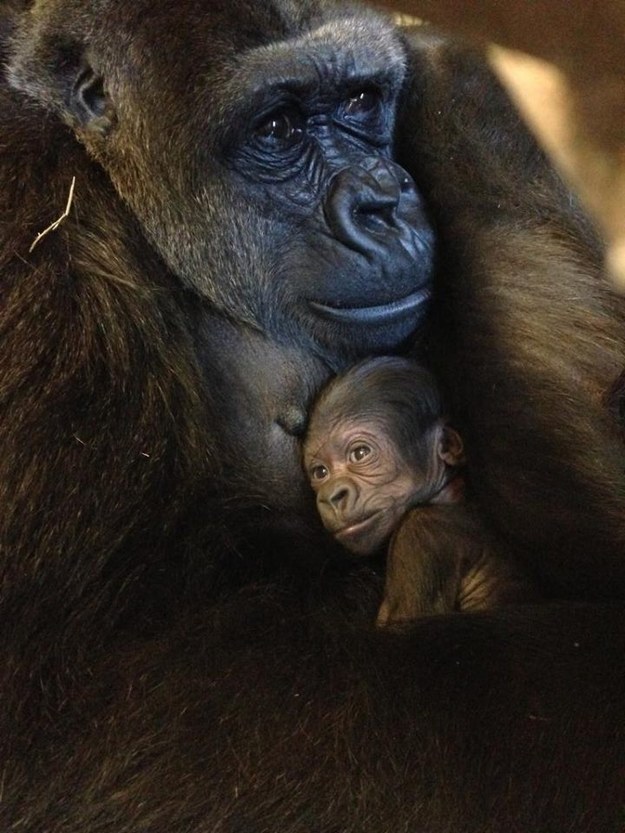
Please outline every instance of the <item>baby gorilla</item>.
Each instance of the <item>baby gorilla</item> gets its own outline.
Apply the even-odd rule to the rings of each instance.
[[[319,396],[313,408],[304,445],[304,465],[314,491],[323,525],[342,545],[356,555],[373,555],[389,542],[385,591],[376,622],[381,626],[409,621],[424,615],[460,610],[473,611],[536,598],[532,584],[511,559],[504,557],[479,520],[475,506],[464,500],[465,486],[462,468],[465,463],[462,439],[444,416],[439,391],[431,374],[417,363],[397,357],[383,357],[364,361],[332,380]]]

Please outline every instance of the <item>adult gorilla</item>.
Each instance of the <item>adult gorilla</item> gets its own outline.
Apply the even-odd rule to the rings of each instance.
[[[625,646],[622,598],[625,592],[624,454],[618,425],[625,351],[622,310],[599,277],[600,252],[586,221],[523,129],[479,58],[432,34],[406,39],[373,14],[320,1],[42,0],[3,4],[0,21],[6,74],[0,109],[2,261],[0,393],[1,595],[0,815],[3,829],[39,833],[263,831],[333,833],[406,831],[619,830],[625,798],[625,677],[618,663]],[[570,601],[491,616],[463,615],[425,620],[401,635],[373,632],[377,576],[336,562],[317,528],[297,461],[297,439],[311,395],[330,373],[360,355],[414,346],[433,276],[434,300],[427,342],[463,423],[484,511],[549,592]],[[38,238],[66,205],[72,177],[76,184],[67,218]]]

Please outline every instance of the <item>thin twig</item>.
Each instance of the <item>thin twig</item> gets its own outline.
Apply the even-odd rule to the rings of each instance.
[[[59,218],[52,223],[50,225],[37,235],[29,249],[29,253],[31,253],[35,247],[45,235],[52,231],[56,230],[63,220],[68,217],[72,203],[76,178],[73,176],[71,183],[67,203],[64,211]]]

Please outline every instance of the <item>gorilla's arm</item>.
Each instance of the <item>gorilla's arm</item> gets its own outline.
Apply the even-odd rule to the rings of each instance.
[[[625,593],[625,455],[618,421],[620,376],[625,363],[623,304],[600,272],[601,253],[593,230],[530,136],[484,62],[469,51],[439,37],[420,33],[410,42],[411,81],[398,130],[398,157],[424,189],[440,241],[433,358],[462,429],[475,478],[473,484],[486,516],[553,592],[585,596],[612,596]]]
[[[294,592],[247,589],[226,603],[184,618],[164,641],[129,645],[95,668],[80,717],[69,724],[66,716],[58,745],[29,754],[5,772],[4,818],[23,820],[25,830],[71,833],[111,829],[119,833],[180,830],[197,833],[221,830],[292,833],[387,833],[392,830],[422,830],[432,833],[571,830],[587,833],[620,831],[625,790],[622,773],[625,762],[625,678],[615,660],[625,648],[622,608],[544,607],[489,615],[460,615],[424,620],[407,635],[365,633],[376,603],[345,622],[345,597],[337,618],[337,577],[328,575],[332,598],[307,601]],[[362,602],[363,583],[356,590]]]
[[[402,625],[423,616],[461,611],[484,611],[507,605],[537,601],[538,595],[530,580],[485,532],[472,503],[419,505],[408,512],[395,532],[387,549],[384,594],[376,621],[379,626]]]

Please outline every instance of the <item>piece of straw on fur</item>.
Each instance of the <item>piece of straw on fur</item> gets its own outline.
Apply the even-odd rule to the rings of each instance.
[[[74,176],[71,181],[67,203],[64,212],[52,223],[36,236],[29,249],[30,254],[44,236],[58,228],[62,221],[68,217],[72,203],[76,178]]]

